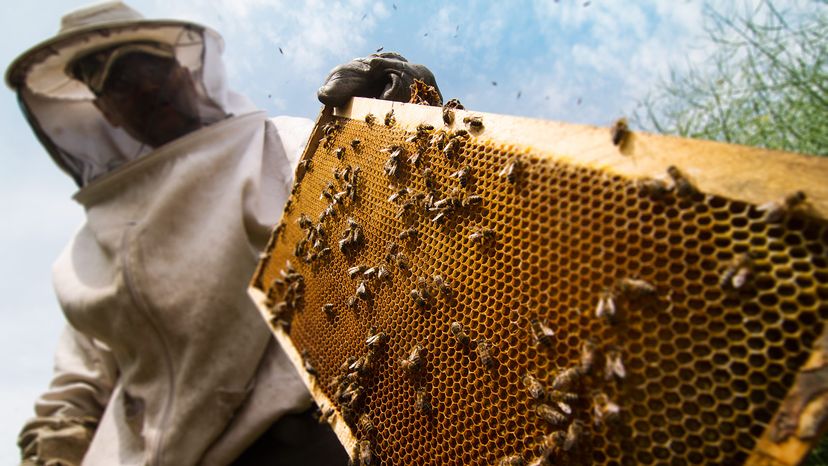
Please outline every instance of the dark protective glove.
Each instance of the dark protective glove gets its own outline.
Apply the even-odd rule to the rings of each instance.
[[[323,104],[333,106],[343,106],[351,97],[366,97],[403,102],[409,102],[411,95],[411,87],[415,79],[422,80],[426,84],[433,87],[443,100],[434,77],[430,70],[422,65],[412,64],[399,54],[392,52],[382,52],[355,59],[348,63],[334,67],[317,93],[318,98]]]

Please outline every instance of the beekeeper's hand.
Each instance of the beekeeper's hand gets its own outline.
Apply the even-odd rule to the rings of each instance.
[[[429,69],[422,65],[412,64],[399,54],[392,52],[382,52],[355,59],[348,63],[337,66],[330,73],[316,94],[323,104],[334,106],[340,106],[344,104],[352,97],[365,97],[404,102],[409,102],[411,95],[410,88],[416,78],[434,88],[442,101],[442,98],[433,75]]]

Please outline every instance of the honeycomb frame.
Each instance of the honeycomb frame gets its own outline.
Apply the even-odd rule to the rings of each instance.
[[[249,292],[323,412],[333,411],[328,420],[352,457],[359,440],[368,440],[380,464],[494,464],[515,454],[527,463],[545,455],[558,464],[798,464],[825,428],[827,330],[822,325],[828,316],[828,166],[825,161],[803,155],[633,132],[616,147],[607,129],[457,110],[452,125],[445,125],[439,108],[357,98],[335,114],[323,108],[306,148],[289,203],[252,280]],[[321,194],[344,166],[361,167],[354,200],[341,202],[337,216],[325,218],[327,254],[306,264],[296,253],[297,245],[308,232],[296,222],[305,213],[313,225],[332,200]],[[482,128],[461,140],[454,156],[428,146],[419,167],[401,158],[401,175],[387,176],[391,144],[403,146],[406,158],[416,153],[418,124],[431,124],[430,133],[468,128],[465,117],[482,117]],[[399,215],[402,200],[388,198],[402,186],[417,192],[436,191],[438,199],[480,196],[481,205],[459,205],[443,223],[433,222],[439,210]],[[597,347],[595,366],[571,386],[578,399],[561,405],[548,392],[567,369],[580,368],[584,340]],[[377,354],[369,371],[359,376],[361,402],[351,409],[330,382],[351,372],[344,361]],[[274,316],[274,306],[286,300],[284,288],[275,284],[289,259],[303,280],[300,303],[287,315]],[[366,300],[357,298],[359,282],[347,277],[349,267],[383,265],[392,279],[366,278]],[[808,201],[770,221],[767,204],[801,189]],[[746,286],[721,286],[734,260],[750,252]],[[366,243],[340,253],[336,240],[347,235],[347,217],[355,218]],[[540,404],[573,412],[558,426],[538,414]],[[372,326],[390,337],[376,353],[365,342]],[[621,412],[598,423],[599,400],[616,402]],[[539,380],[548,393],[538,401],[527,390],[526,373]],[[404,370],[413,346],[423,345],[422,368]],[[387,243],[395,242],[408,260],[407,271],[388,256]],[[584,433],[564,450],[564,439],[576,420]],[[612,298],[617,317],[596,317],[599,306]],[[469,340],[464,344],[450,331],[451,322],[460,322]],[[623,379],[609,369],[617,354],[623,362]],[[464,188],[456,173],[466,165],[472,173]],[[537,335],[538,323],[545,324],[554,335]],[[401,239],[399,235],[412,227],[417,237]],[[478,353],[489,345],[491,365]],[[516,160],[521,161],[512,179],[508,167]],[[383,119],[393,109],[394,122],[389,127]],[[358,425],[362,414],[368,415],[372,425]],[[412,294],[419,289],[427,293],[422,301]],[[678,176],[665,175],[673,165]],[[664,193],[647,186],[668,187]],[[334,120],[343,126],[331,131]]]

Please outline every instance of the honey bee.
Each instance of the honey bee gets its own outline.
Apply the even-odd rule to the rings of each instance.
[[[361,466],[370,466],[374,463],[372,449],[370,441],[366,440],[363,440],[359,442],[360,444],[360,453],[359,458]]]
[[[462,204],[461,202],[462,207],[468,207],[477,206],[481,205],[483,200],[482,196],[478,195],[471,195],[463,199]]]
[[[780,200],[768,202],[757,207],[757,210],[764,213],[764,220],[769,223],[779,223],[789,211],[793,210],[805,203],[806,199],[806,194],[802,191],[796,191]]]
[[[425,185],[427,189],[432,190],[432,191],[436,189],[436,185],[434,180],[432,170],[429,168],[427,168],[422,171],[422,177]]]
[[[390,111],[386,113],[384,120],[384,125],[390,127],[396,124],[396,120],[394,115],[394,111],[392,108]]]
[[[541,444],[542,451],[540,457],[536,460],[538,465],[547,466],[553,464],[552,459],[559,449],[561,449],[566,439],[566,432],[562,430],[558,430],[551,433],[545,437]]]
[[[485,338],[481,338],[476,341],[476,348],[479,358],[481,362],[485,368],[489,369],[493,368],[496,364],[495,360],[491,354],[491,350],[490,345]]]
[[[523,376],[522,381],[524,385],[528,390],[531,397],[536,400],[543,400],[546,396],[546,391],[543,385],[532,375],[527,373]]]
[[[333,316],[334,314],[334,305],[331,303],[325,303],[327,304],[323,304],[322,309],[325,314],[329,316]]]
[[[672,165],[667,168],[667,174],[672,178],[674,187],[676,194],[683,197],[690,196],[696,193],[696,189],[683,173],[675,166]]]
[[[595,362],[596,356],[596,351],[595,346],[593,342],[589,340],[585,340],[581,346],[580,367],[582,374],[588,374],[590,373]]]
[[[307,350],[303,350],[302,353],[303,362],[304,368],[308,374],[309,374],[317,377],[318,373],[312,364],[310,359],[310,355]]]
[[[625,367],[621,358],[621,353],[617,350],[609,350],[605,356],[605,380],[611,380],[614,376],[620,379],[624,379],[626,375]]]
[[[444,106],[442,112],[442,117],[445,124],[445,125],[449,126],[454,123],[455,116],[454,111],[450,108]]]
[[[334,413],[334,409],[329,407],[325,409],[321,410],[318,418],[318,423],[323,424],[329,422]]]
[[[396,256],[397,266],[402,270],[407,270],[411,267],[410,266],[408,259],[403,253],[398,253]]]
[[[410,375],[414,374],[420,371],[424,364],[424,359],[423,355],[424,349],[421,345],[417,344],[411,350],[407,358],[399,360],[400,367],[407,373]]]
[[[367,288],[364,281],[361,281],[358,286],[356,290],[356,297],[364,301],[368,300],[370,296],[370,293]]]
[[[464,329],[461,323],[455,321],[450,324],[450,330],[457,340],[460,345],[467,346],[470,344],[470,338]]]
[[[366,344],[368,348],[373,350],[378,348],[384,344],[388,339],[387,335],[383,332],[379,332],[371,335],[366,339]]]
[[[594,422],[596,426],[598,426],[605,422],[611,422],[618,418],[620,411],[619,405],[610,400],[608,396],[605,393],[601,392],[594,396],[593,401]]]
[[[556,390],[553,390],[548,393],[548,400],[556,405],[560,411],[567,415],[571,415],[572,411],[571,404],[578,400],[578,395],[575,393]]]
[[[554,427],[559,427],[563,425],[567,422],[567,416],[557,410],[546,404],[537,404],[536,410],[536,414]]]
[[[535,345],[551,346],[553,342],[552,338],[556,333],[547,325],[537,319],[532,319],[531,324],[532,337]]]
[[[375,116],[371,113],[367,113],[365,117],[365,121],[368,125],[372,125],[374,124],[376,120]]]
[[[656,295],[657,291],[653,285],[643,280],[626,277],[620,280],[618,284],[618,288],[619,292],[628,298],[633,299],[637,299]]]
[[[737,290],[745,286],[752,274],[753,269],[752,256],[748,253],[743,253],[733,258],[728,265],[721,277],[720,284],[723,288],[727,288]]]
[[[452,138],[448,140],[448,141],[443,148],[442,151],[445,157],[450,160],[456,156],[459,151],[460,147],[460,140]]]
[[[507,456],[500,459],[497,464],[499,466],[524,466],[525,463],[521,455],[512,455],[511,456]]]
[[[297,220],[297,223],[301,229],[308,229],[312,227],[312,222],[308,216],[305,214],[303,212]]]
[[[611,128],[611,139],[613,144],[620,147],[624,145],[630,133],[628,124],[627,119],[622,117],[615,121]]]
[[[564,370],[557,374],[553,381],[552,386],[553,390],[563,390],[576,384],[579,380],[581,375],[580,368],[576,366]]]
[[[440,293],[445,296],[449,294],[450,290],[446,282],[441,275],[432,275],[432,281]]]
[[[636,183],[641,193],[657,200],[663,199],[669,191],[667,183],[662,180],[653,178],[647,179],[639,179]]]
[[[422,308],[426,307],[427,303],[426,298],[422,290],[415,288],[410,291],[409,295],[418,307]]]
[[[616,315],[615,295],[609,290],[605,290],[600,296],[595,311],[596,318],[606,318],[611,321]]]
[[[506,178],[509,183],[515,184],[520,176],[523,170],[524,166],[523,162],[519,159],[515,158],[506,165],[498,174],[501,178],[502,177]]]
[[[464,166],[459,170],[455,172],[450,175],[451,178],[456,178],[459,182],[462,187],[466,187],[470,178],[471,174],[471,168],[468,166]],[[454,138],[453,141],[457,141]]]
[[[465,116],[463,122],[468,126],[470,130],[475,131],[480,131],[484,128],[483,122],[481,116]]]
[[[424,389],[418,389],[415,394],[415,409],[420,412],[424,414],[429,414],[432,409],[431,401],[431,397],[429,393]]]
[[[400,240],[415,239],[418,237],[418,232],[414,227],[401,231],[398,236]]]
[[[409,189],[407,187],[399,190],[391,194],[388,198],[388,202],[395,202],[400,198],[407,195],[409,193]]]
[[[355,309],[357,306],[357,300],[356,296],[350,296],[347,301],[347,307],[351,309]]]
[[[477,231],[476,231],[469,235],[469,239],[473,242],[482,245],[490,244],[495,238],[495,234],[494,230],[488,229],[482,229]]]
[[[311,165],[312,165],[311,161],[306,159],[299,162],[296,169],[294,177],[296,183],[300,183],[304,177],[307,172],[311,170]]]
[[[363,414],[359,416],[358,424],[364,435],[369,436],[374,436],[376,433],[376,428],[370,418],[367,414]]]
[[[361,273],[366,270],[366,266],[364,265],[357,265],[349,268],[347,271],[349,278],[354,279],[358,277]]]
[[[349,366],[348,370],[351,372],[358,373],[362,375],[368,372],[371,368],[372,359],[366,354],[359,358],[353,363]]]
[[[435,216],[431,219],[432,223],[437,224],[435,225],[440,225],[444,223],[446,217],[444,212],[440,212]]]
[[[360,146],[361,144],[361,140],[358,138],[353,138],[350,144],[352,148],[356,151]]]
[[[377,268],[375,267],[370,267],[363,272],[363,277],[368,280],[369,280],[375,277],[377,273]]]
[[[284,231],[286,227],[286,223],[285,224],[284,219],[274,226],[272,234],[276,237],[280,236]]]
[[[584,434],[584,423],[579,420],[574,420],[569,426],[567,430],[566,437],[562,446],[564,451],[569,451],[579,443],[580,443],[581,439]]]
[[[339,148],[335,149],[334,153],[337,159],[342,160],[344,156],[346,151],[345,147],[337,147]]]

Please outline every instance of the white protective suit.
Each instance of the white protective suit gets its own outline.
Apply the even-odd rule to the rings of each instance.
[[[182,35],[178,26],[178,60],[189,67],[210,100],[230,116],[151,151],[119,129],[111,127],[79,89],[75,100],[55,97],[33,80],[18,88],[22,106],[42,142],[57,162],[83,186],[74,198],[85,208],[87,220],[54,264],[54,286],[69,324],[58,346],[53,384],[36,402],[36,417],[25,426],[19,442],[26,452],[45,457],[56,455],[72,465],[85,453],[83,465],[156,465],[227,464],[284,413],[303,411],[311,405],[309,395],[245,292],[260,252],[288,197],[295,165],[313,124],[310,120],[282,117],[270,120],[245,99],[227,90],[220,58],[222,40],[210,29],[191,29]]]

